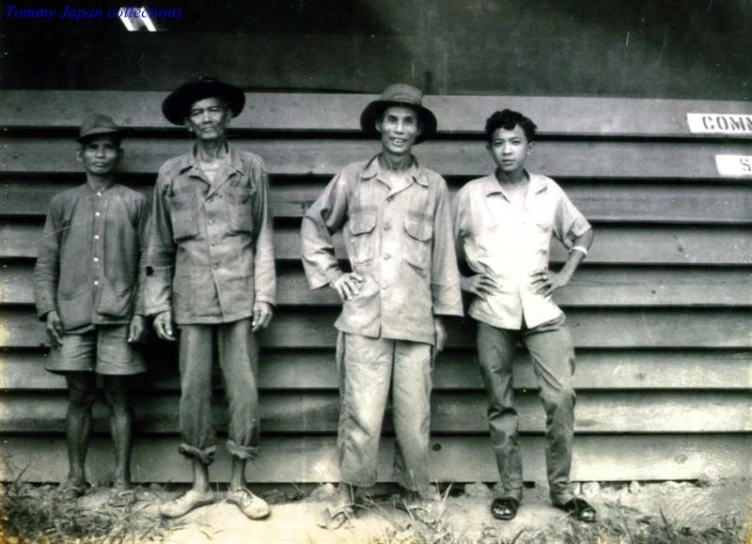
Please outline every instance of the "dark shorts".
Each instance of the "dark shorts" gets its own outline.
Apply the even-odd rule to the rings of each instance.
[[[130,375],[145,372],[145,366],[140,352],[127,342],[129,326],[125,325],[101,326],[95,330],[81,334],[62,334],[62,347],[52,349],[46,368],[50,372],[60,373],[78,371],[88,371],[106,375]]]

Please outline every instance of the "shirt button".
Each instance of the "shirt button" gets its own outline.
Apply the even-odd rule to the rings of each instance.
[[[96,286],[98,286],[99,283],[98,280],[94,280],[93,284]]]
[[[214,264],[213,267],[214,269],[218,269],[219,267],[219,265],[218,264]]]
[[[385,231],[387,231],[391,230],[391,224],[387,223],[383,227]]]
[[[210,224],[214,224],[214,220],[212,219],[210,219],[209,222]]]
[[[391,256],[388,254],[384,254],[384,257],[383,255],[384,260],[389,260]]]
[[[97,240],[101,237],[98,235],[94,235],[94,239]]]
[[[101,215],[100,212],[95,212],[95,216],[99,217]]]
[[[99,262],[99,259],[96,257],[94,257],[93,260],[95,262]]]
[[[102,192],[97,192],[97,196],[102,196]]]

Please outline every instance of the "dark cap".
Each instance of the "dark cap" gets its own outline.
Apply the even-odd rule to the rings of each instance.
[[[233,117],[238,116],[243,110],[245,103],[245,94],[240,88],[220,81],[215,78],[204,76],[199,77],[181,86],[166,97],[162,104],[162,113],[170,123],[177,125],[183,125],[192,105],[202,99],[214,97],[223,100],[232,112]]]
[[[122,129],[115,123],[111,117],[100,113],[93,113],[86,116],[82,122],[79,135],[77,139],[80,143],[84,143],[92,139],[97,136],[104,135],[110,135],[114,136],[119,140],[122,136]]]
[[[417,144],[433,136],[437,129],[437,121],[434,114],[422,104],[423,93],[418,89],[406,84],[393,84],[386,88],[378,100],[372,102],[363,110],[360,120],[361,127],[364,133],[370,136],[377,136],[378,132],[375,127],[375,123],[388,106],[407,106],[416,109],[422,129],[421,133],[416,139]]]

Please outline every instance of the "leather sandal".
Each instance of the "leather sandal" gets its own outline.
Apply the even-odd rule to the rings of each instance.
[[[592,523],[596,521],[597,517],[596,511],[588,502],[581,498],[576,497],[562,504],[554,504],[555,507],[566,512],[571,517],[579,521],[587,523]]]
[[[135,489],[112,489],[109,491],[107,504],[112,507],[121,508],[129,506],[136,502],[136,493]]]
[[[71,480],[69,480],[62,483],[57,490],[55,496],[56,499],[62,501],[70,501],[75,500],[85,495],[87,488],[90,487],[88,483],[78,484]]]
[[[339,528],[354,517],[354,504],[348,504],[340,503],[340,504],[329,506],[322,512],[317,520],[317,525],[322,528],[329,530],[335,530]]]
[[[490,510],[493,517],[498,520],[507,521],[511,520],[515,518],[520,504],[520,501],[512,497],[495,497],[490,506]]]

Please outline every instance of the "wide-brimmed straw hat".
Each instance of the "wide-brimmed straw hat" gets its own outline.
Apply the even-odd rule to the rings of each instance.
[[[122,130],[114,121],[111,117],[100,113],[91,113],[84,118],[81,125],[79,135],[76,140],[81,143],[87,142],[98,136],[107,135],[115,136],[119,141],[122,137]]]
[[[360,118],[361,127],[364,133],[370,136],[375,136],[379,134],[375,127],[376,120],[380,118],[386,108],[392,106],[405,106],[413,108],[417,111],[422,130],[420,135],[416,139],[416,144],[421,142],[431,137],[436,133],[437,123],[435,115],[422,104],[423,93],[418,89],[406,84],[393,84],[386,88],[378,100],[371,102],[363,111]]]
[[[243,110],[245,103],[245,94],[240,88],[211,77],[199,76],[198,78],[182,85],[166,97],[162,104],[162,112],[166,119],[174,125],[183,125],[192,105],[202,99],[214,97],[223,100],[232,112],[233,117],[238,116]]]

